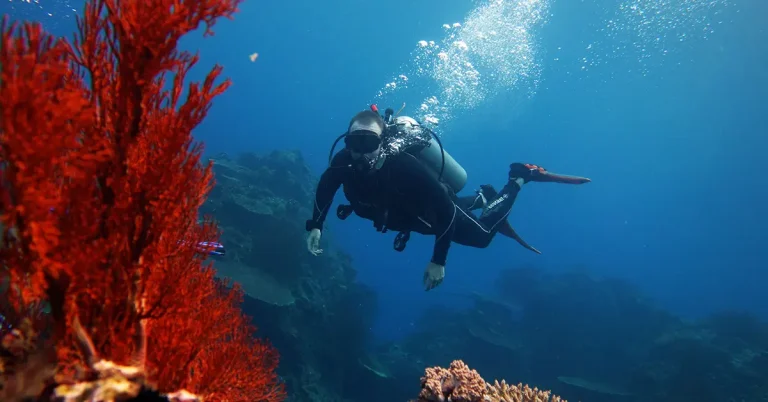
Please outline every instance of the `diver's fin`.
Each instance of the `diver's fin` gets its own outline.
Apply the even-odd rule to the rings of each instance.
[[[503,235],[511,238],[517,241],[523,247],[538,254],[543,254],[539,250],[532,246],[528,244],[525,240],[520,237],[506,219],[502,224],[501,228],[499,229],[499,233]]]
[[[585,177],[566,175],[559,174],[548,172],[535,177],[534,181],[545,182],[550,182],[566,184],[583,184],[591,182],[591,179]]]
[[[521,178],[525,179],[525,182],[550,182],[568,184],[583,184],[591,182],[591,179],[584,177],[558,174],[547,171],[545,168],[533,164],[517,163],[510,164],[509,178]]]

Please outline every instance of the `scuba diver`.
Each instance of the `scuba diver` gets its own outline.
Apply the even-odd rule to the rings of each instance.
[[[323,225],[336,193],[341,186],[350,205],[340,205],[336,215],[344,220],[353,212],[362,218],[371,220],[379,232],[394,230],[400,232],[395,238],[395,249],[402,252],[412,232],[436,236],[432,257],[425,270],[423,281],[426,290],[430,290],[440,285],[444,279],[446,259],[451,242],[478,248],[486,248],[498,232],[516,240],[525,247],[535,252],[540,253],[520,238],[508,223],[507,218],[522,186],[530,182],[553,182],[579,185],[591,181],[587,178],[554,174],[536,165],[512,162],[505,186],[498,192],[491,185],[483,185],[475,196],[457,197],[467,181],[467,175],[463,168],[443,149],[438,137],[430,130],[421,126],[416,120],[406,116],[394,117],[392,109],[387,109],[384,117],[380,116],[374,104],[371,109],[360,112],[351,119],[347,131],[335,141],[343,139],[346,147],[334,155],[332,148],[329,166],[322,175],[317,187],[312,219],[306,221],[308,251],[314,255],[322,254],[319,246]],[[472,210],[482,210],[477,217]]]

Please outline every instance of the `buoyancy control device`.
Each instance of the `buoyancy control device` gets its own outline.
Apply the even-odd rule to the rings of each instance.
[[[422,126],[419,122],[412,118],[407,116],[400,116],[392,119],[392,122],[388,130],[396,130],[396,133],[390,133],[388,135],[409,137],[410,136],[418,136],[422,137],[422,142],[417,141],[403,150],[413,155],[428,168],[429,172],[437,179],[447,185],[455,194],[461,191],[467,183],[467,174],[465,170],[444,148],[438,137],[430,130]],[[424,133],[428,133],[428,137],[424,138]]]
[[[437,180],[444,184],[455,194],[459,193],[465,186],[467,181],[467,174],[465,170],[444,148],[439,138],[433,131],[419,123],[416,119],[406,116],[395,115],[394,110],[387,108],[383,117],[386,127],[382,142],[383,152],[386,156],[402,152],[406,152],[417,158]],[[410,236],[410,232],[404,231],[397,235],[394,242],[395,251],[403,251]],[[343,220],[353,213],[353,207],[349,205],[340,205],[337,210],[337,217]],[[331,164],[336,144],[349,133],[344,133],[335,140],[329,154],[329,165]],[[379,232],[386,232],[386,223],[374,223]],[[375,104],[370,107],[372,111],[379,113],[378,108]]]

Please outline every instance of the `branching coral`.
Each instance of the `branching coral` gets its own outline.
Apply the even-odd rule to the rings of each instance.
[[[198,224],[198,210],[213,185],[211,167],[200,164],[202,146],[194,143],[190,132],[204,119],[213,99],[227,89],[229,82],[215,83],[222,70],[217,65],[201,84],[184,85],[186,74],[198,60],[197,56],[175,50],[180,37],[206,23],[206,34],[217,19],[234,15],[241,0],[157,0],[150,2],[95,0],[86,3],[73,45],[44,33],[39,24],[15,25],[3,20],[0,45],[0,220],[2,230],[0,278],[11,315],[21,315],[27,307],[44,301],[51,308],[45,333],[25,332],[18,319],[0,351],[5,369],[2,383],[3,401],[27,397],[44,388],[68,400],[120,400],[150,386],[160,393],[185,388],[208,400],[245,400],[278,401],[284,396],[276,375],[277,354],[268,343],[252,339],[254,328],[238,308],[243,291],[214,281],[214,272],[205,262],[197,242],[217,240],[218,230],[210,221]],[[19,381],[32,366],[39,375],[47,364],[29,364],[34,356],[46,356],[40,362],[54,362],[56,378],[43,375],[34,386]],[[21,338],[36,347],[16,355],[10,350]]]
[[[470,369],[462,360],[454,360],[448,369],[437,367],[427,368],[421,380],[422,389],[419,395],[418,402],[567,402],[559,397],[551,395],[549,391],[541,391],[523,384],[509,385],[504,381],[500,382],[496,381],[492,384],[486,383],[477,371]]]

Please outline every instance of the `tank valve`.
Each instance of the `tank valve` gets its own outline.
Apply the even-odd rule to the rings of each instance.
[[[390,108],[387,108],[385,111],[384,121],[388,124],[392,123],[391,122],[391,119],[394,113],[394,110]]]

